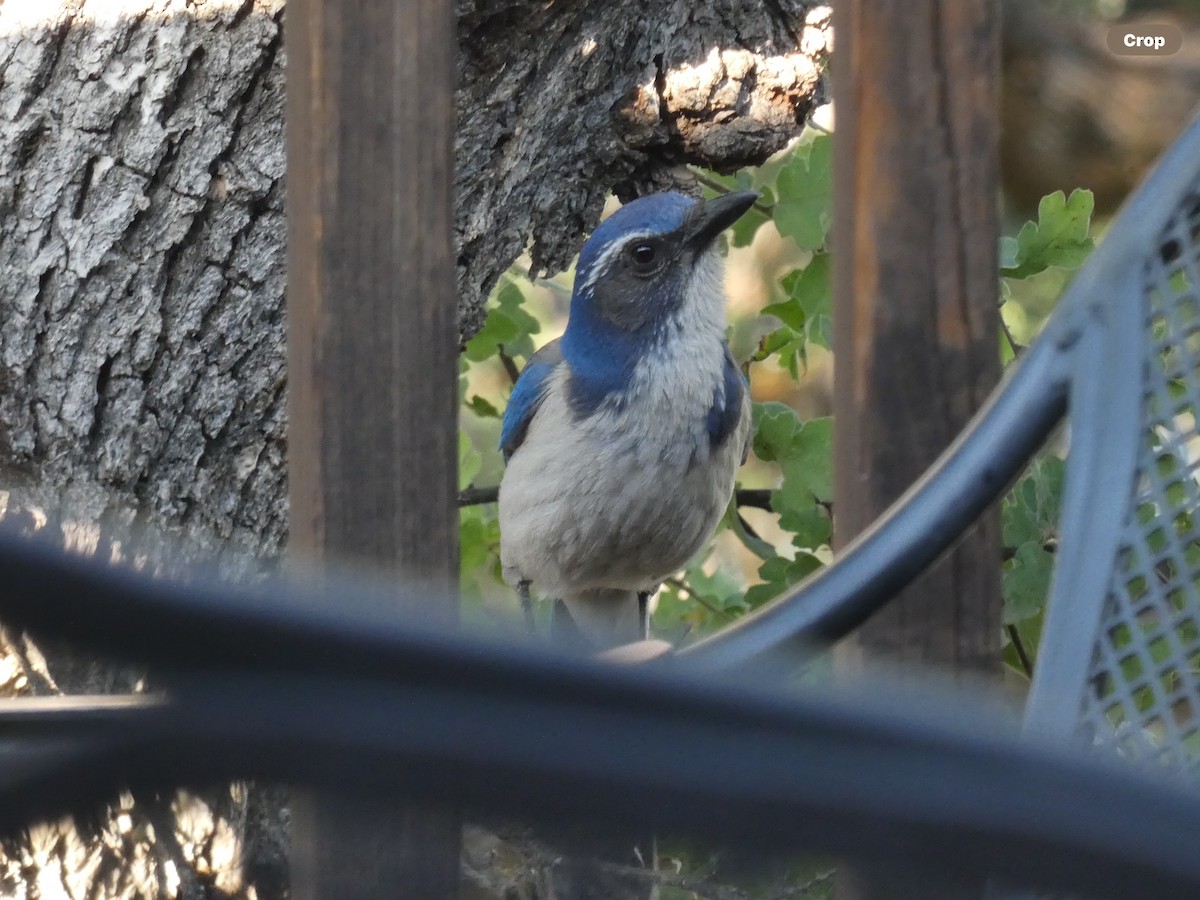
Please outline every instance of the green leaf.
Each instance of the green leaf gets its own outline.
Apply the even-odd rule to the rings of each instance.
[[[830,501],[832,497],[832,418],[808,419],[793,439],[787,457],[781,461],[785,485],[794,484],[808,491],[820,501]]]
[[[826,253],[815,253],[808,265],[792,280],[790,276],[784,278],[783,283],[790,296],[799,304],[810,321],[817,316],[830,316],[832,307],[831,296],[831,256]]]
[[[775,355],[782,366],[787,369],[794,379],[799,379],[799,365],[807,366],[807,350],[808,342],[802,331],[798,332],[786,326],[770,333],[762,340],[760,350],[753,356],[753,361],[761,361]]]
[[[806,364],[808,344],[813,343],[826,348],[830,347],[831,333],[830,257],[826,253],[817,253],[805,268],[792,271],[781,280],[780,284],[786,295],[784,300],[764,308],[761,313],[774,316],[782,322],[784,327],[771,334],[763,344],[762,359],[774,352],[779,355],[781,363],[797,378],[797,359]]]
[[[1002,591],[1004,604],[1003,618],[1004,624],[1014,624],[1038,615],[1044,608],[1048,594],[1053,563],[1053,555],[1049,553],[1037,541],[1030,541],[1018,547],[1015,557],[1007,564],[1002,579]]]
[[[737,513],[736,503],[732,503],[724,521],[727,525],[748,549],[761,559],[769,559],[775,555],[775,551],[772,545],[760,537],[750,533],[743,524],[742,520]]]
[[[831,288],[831,257],[826,253],[817,253],[788,289],[790,295],[803,311],[806,318],[805,334],[808,340],[828,349],[831,342],[831,315],[832,311]]]
[[[1051,267],[1071,269],[1080,266],[1095,245],[1088,233],[1095,200],[1091,191],[1076,188],[1068,199],[1062,191],[1057,191],[1042,198],[1039,206],[1037,222],[1027,222],[1021,229],[1016,239],[1015,254],[1010,244],[1002,243],[1001,251],[1004,274],[1012,278],[1027,278]]]
[[[780,510],[779,526],[793,535],[792,542],[797,548],[814,549],[829,545],[832,537],[832,521],[826,509],[817,503],[812,495],[808,494],[807,505],[795,505]],[[772,495],[773,506],[777,503],[787,503],[780,499],[782,491]]]
[[[831,138],[827,135],[819,135],[809,143],[798,146],[789,161],[779,173],[776,183],[778,197],[774,207],[774,219],[776,227],[782,235],[792,238],[801,249],[814,250],[823,247],[830,223],[832,204],[831,173]]]
[[[792,443],[802,424],[793,409],[782,403],[772,401],[763,403],[755,403],[753,407],[753,420],[754,430],[753,447],[755,455],[766,462],[785,459],[789,454]]]
[[[1008,547],[1016,547],[1029,542],[1040,542],[1042,538],[1042,528],[1038,518],[1037,509],[1024,502],[1018,501],[1003,504],[1002,515],[1003,544]]]
[[[654,619],[656,633],[668,639],[681,640],[686,636],[701,636],[729,623],[748,610],[742,595],[742,582],[723,568],[717,566],[710,575],[706,570],[706,560],[697,560],[683,572],[679,583],[669,581],[658,595],[655,606]]]
[[[519,287],[510,280],[495,294],[483,327],[467,344],[464,354],[472,362],[481,362],[496,355],[502,345],[510,355],[529,357],[533,352],[532,335],[540,332],[540,323],[523,309],[524,297]]]
[[[474,447],[468,435],[460,430],[458,438],[458,457],[459,485],[460,489],[470,485],[479,472],[482,466],[482,456]]]
[[[778,556],[764,562],[759,571],[759,576],[764,579],[764,583],[750,587],[745,594],[746,605],[753,609],[772,599],[813,572],[822,567],[822,561],[813,554],[800,551],[793,560]]]
[[[770,220],[756,208],[752,208],[748,213],[740,217],[730,228],[730,245],[735,248],[748,247],[752,242],[759,229]]]
[[[1002,506],[1003,543],[1007,547],[1014,548],[1031,540],[1042,544],[1056,535],[1065,476],[1065,462],[1060,458],[1052,455],[1039,458],[1005,499]]]
[[[766,306],[760,311],[765,315],[772,315],[779,319],[784,325],[795,331],[803,331],[807,318],[802,306],[792,298],[788,297],[784,301]],[[801,272],[797,271],[787,277],[798,276]],[[785,286],[788,279],[784,279]]]
[[[460,518],[460,558],[461,580],[465,583],[473,580],[477,572],[487,564],[489,556],[489,527],[484,515],[475,507],[463,508]]]
[[[1044,522],[1057,529],[1065,481],[1066,467],[1065,460],[1056,456],[1046,456],[1040,460],[1037,469],[1038,473],[1037,492],[1039,506]]]
[[[830,501],[832,493],[832,418],[819,418],[802,422],[791,408],[779,402],[767,402],[754,405],[754,451],[759,460],[779,462],[783,478],[782,484],[772,495],[772,509],[780,515],[780,526],[794,534],[793,542],[799,547],[814,548],[829,542],[829,519],[818,503]]]
[[[1054,555],[1047,549],[1057,534],[1066,464],[1060,457],[1046,455],[1037,460],[1004,500],[1002,506],[1003,542],[1014,553],[1002,571],[1002,587],[1005,624],[1017,625],[1038,616],[1044,610],[1049,591]],[[1037,641],[1025,640],[1026,648],[1031,652]]]
[[[711,605],[722,610],[743,606],[741,584],[722,568],[718,567],[710,574],[706,573],[702,565],[694,564],[684,571],[684,582],[693,595],[701,598]]]
[[[491,402],[479,395],[473,395],[464,404],[467,408],[477,415],[484,418],[493,418],[497,419],[501,418],[501,413]]]

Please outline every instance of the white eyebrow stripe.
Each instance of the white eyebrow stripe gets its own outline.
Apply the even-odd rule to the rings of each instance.
[[[621,250],[631,241],[651,237],[658,237],[661,232],[649,231],[640,231],[626,235],[607,246],[593,264],[586,280],[576,288],[579,292],[586,291],[592,287],[602,272],[607,268],[610,258]]]

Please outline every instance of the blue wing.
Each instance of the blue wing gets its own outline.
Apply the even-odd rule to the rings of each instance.
[[[541,404],[550,375],[562,361],[562,355],[557,338],[545,345],[531,357],[517,381],[503,416],[500,440],[500,448],[506,463],[523,442],[530,422]]]
[[[710,444],[714,449],[724,444],[735,431],[739,422],[746,393],[746,385],[742,375],[738,368],[726,343],[724,374],[722,390],[714,393],[714,401],[707,418],[707,428],[710,439]],[[742,462],[745,462],[747,445],[743,450]]]

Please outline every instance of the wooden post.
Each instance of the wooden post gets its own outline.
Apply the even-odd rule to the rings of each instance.
[[[841,545],[863,529],[909,486],[958,433],[998,380],[998,231],[997,190],[999,9],[995,0],[847,0],[835,5],[834,85],[837,114],[834,227],[836,539]],[[852,652],[908,663],[936,664],[954,671],[999,673],[1001,627],[999,518],[989,513],[950,554],[861,629]],[[895,878],[858,870],[841,888],[855,897],[940,896]]]
[[[837,540],[844,543],[864,528],[907,488],[954,438],[995,385],[999,376],[997,159],[998,11],[993,0],[850,0],[837,6],[837,146],[835,170],[835,433]],[[860,644],[904,659],[985,671],[997,671],[1000,647],[999,543],[996,517],[988,516],[951,555],[859,631]]]
[[[451,587],[457,578],[457,329],[451,243],[455,56],[453,12],[448,0],[291,0],[287,20],[288,84],[287,120],[288,178],[289,455],[291,546],[294,556],[365,565]],[[415,809],[318,793],[298,792],[293,804],[293,897],[320,900],[452,897],[458,887],[460,824],[452,811]],[[395,609],[396,615],[455,619],[456,606],[444,601],[439,607]]]

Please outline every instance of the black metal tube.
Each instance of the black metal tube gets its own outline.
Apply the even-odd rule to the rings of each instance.
[[[180,684],[169,705],[138,712],[71,744],[49,745],[14,771],[0,772],[0,830],[80,808],[122,786],[155,788],[241,777],[267,778],[452,805],[477,812],[526,817],[559,827],[570,821],[598,828],[651,825],[665,833],[676,829],[761,853],[811,851],[898,863],[952,875],[993,873],[1015,882],[1117,897],[1193,898],[1200,892],[1200,858],[1194,851],[1194,835],[1200,832],[1200,801],[1195,792],[1140,776],[1136,772],[1023,745],[991,715],[925,692],[918,701],[874,691],[872,702],[771,694],[665,670],[626,670],[578,660],[501,658],[450,645],[439,653],[442,665],[418,677],[400,677],[391,684],[299,675],[200,676]]]
[[[710,637],[682,650],[681,654],[709,667],[724,668],[742,665],[791,645],[802,647],[837,640],[854,630],[945,552],[982,511],[1002,493],[1045,440],[1066,411],[1068,386],[1063,340],[1046,335],[1031,346],[1012,377],[998,389],[968,427],[928,472],[867,530],[848,545],[829,566],[793,590]]]

